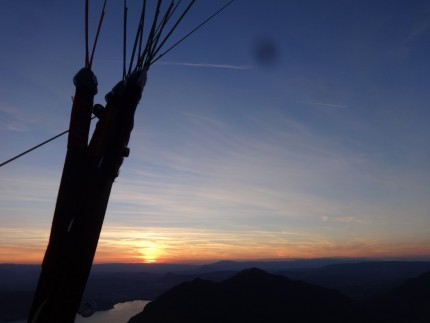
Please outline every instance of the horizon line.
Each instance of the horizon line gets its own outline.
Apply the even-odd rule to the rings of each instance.
[[[364,256],[360,257],[335,256],[331,257],[294,258],[284,258],[262,259],[246,259],[248,260],[241,259],[233,260],[235,259],[212,260],[203,260],[176,262],[178,261],[166,262],[162,261],[154,262],[106,262],[102,261],[93,263],[93,266],[102,265],[149,265],[147,266],[156,265],[193,265],[197,266],[202,265],[208,265],[225,262],[237,263],[256,262],[281,262],[325,260],[356,260],[379,261],[423,261],[427,260],[430,261],[430,255],[425,256],[398,256],[376,257],[368,257]],[[34,266],[42,265],[42,262],[38,263],[32,262],[1,262],[0,265],[36,265]]]

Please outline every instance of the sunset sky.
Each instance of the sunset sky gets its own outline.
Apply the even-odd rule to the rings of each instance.
[[[146,87],[137,112],[130,145],[131,152],[114,184],[95,262],[206,262],[219,260],[272,259],[323,257],[429,257],[430,250],[430,2],[426,0],[236,0],[231,6],[150,68]],[[84,63],[84,1],[15,0],[0,2],[0,163],[67,129],[74,90],[72,78]],[[0,168],[0,262],[41,263],[47,242],[65,155],[67,138],[64,136]],[[96,101],[105,104],[104,96],[122,77],[122,2],[109,0],[93,66],[100,85]],[[223,0],[199,0],[173,38],[177,40],[227,2]],[[129,40],[133,37],[142,1],[129,0]],[[102,0],[90,1],[90,40],[94,37]]]

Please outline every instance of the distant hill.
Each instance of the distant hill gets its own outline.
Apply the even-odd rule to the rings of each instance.
[[[25,318],[30,308],[40,269],[40,266],[30,265],[0,264],[0,322],[12,321]]]
[[[373,261],[371,262],[366,262],[337,264],[325,266],[319,268],[293,269],[277,272],[292,279],[301,280],[321,286],[335,289],[340,291],[346,295],[357,300],[368,301],[382,296],[403,283],[408,279],[422,274],[430,270],[430,262],[426,262],[412,261],[408,262],[400,261]]]
[[[194,271],[197,273],[202,272],[227,271],[240,271],[249,268],[259,268],[263,270],[271,272],[288,269],[315,268],[319,268],[323,266],[335,264],[352,263],[371,261],[371,259],[363,258],[316,258],[312,259],[302,259],[280,260],[270,260],[248,261],[236,261],[226,260],[204,265]]]
[[[0,264],[0,289],[34,289],[37,284],[37,280],[39,275],[40,270],[40,266],[36,265],[30,265],[8,264]]]
[[[273,275],[259,269],[254,268],[242,271],[232,277],[221,282],[214,282],[198,279],[181,284],[165,293],[145,307],[144,311],[132,318],[129,323],[152,323],[161,322],[165,323],[176,322],[199,323],[204,322],[209,323],[248,322],[246,323],[295,322],[361,322],[359,312],[353,302],[336,291],[297,281],[292,281],[285,277],[277,275]]]

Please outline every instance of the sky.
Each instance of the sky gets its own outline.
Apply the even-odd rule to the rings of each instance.
[[[208,262],[227,259],[235,260],[328,257],[430,257],[430,106],[430,3],[425,0],[268,0],[236,0],[229,7],[152,66],[137,113],[129,147],[131,151],[114,184],[96,256],[95,262]],[[72,78],[84,64],[84,1],[15,0],[0,2],[0,163],[68,128],[74,86]],[[47,243],[68,140],[64,136],[0,168],[0,262],[41,263]],[[92,68],[100,83],[95,101],[104,105],[104,96],[122,77],[122,1],[109,1]],[[179,39],[228,1],[199,0],[173,36],[172,42]],[[129,0],[128,38],[132,40],[142,1]],[[94,38],[102,1],[90,1],[90,41]]]

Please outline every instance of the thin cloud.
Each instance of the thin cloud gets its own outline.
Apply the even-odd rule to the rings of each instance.
[[[0,121],[0,129],[9,131],[20,132],[24,132],[28,131],[28,127],[25,125],[20,123],[9,121]]]
[[[25,132],[29,130],[29,125],[35,122],[35,119],[22,111],[14,107],[9,106],[5,104],[0,103],[0,129],[3,130],[13,131],[20,132]]]
[[[331,217],[324,215],[320,217],[323,222],[332,221],[344,223],[366,224],[369,224],[370,222],[370,221],[357,218],[358,217],[350,216],[345,216]]]
[[[297,101],[295,102],[306,104],[316,105],[332,107],[343,108],[347,108],[347,106],[345,105],[336,104],[328,103],[319,102],[311,101]]]
[[[201,63],[197,63],[177,62],[159,62],[159,64],[166,65],[187,66],[195,67],[214,68],[228,69],[243,70],[248,70],[253,69],[256,67],[252,65],[240,65],[220,64]]]
[[[193,119],[198,119],[200,120],[209,122],[215,124],[215,125],[228,126],[227,124],[216,119],[207,117],[205,116],[195,114],[186,112],[182,112],[182,114],[188,117],[195,118]]]

